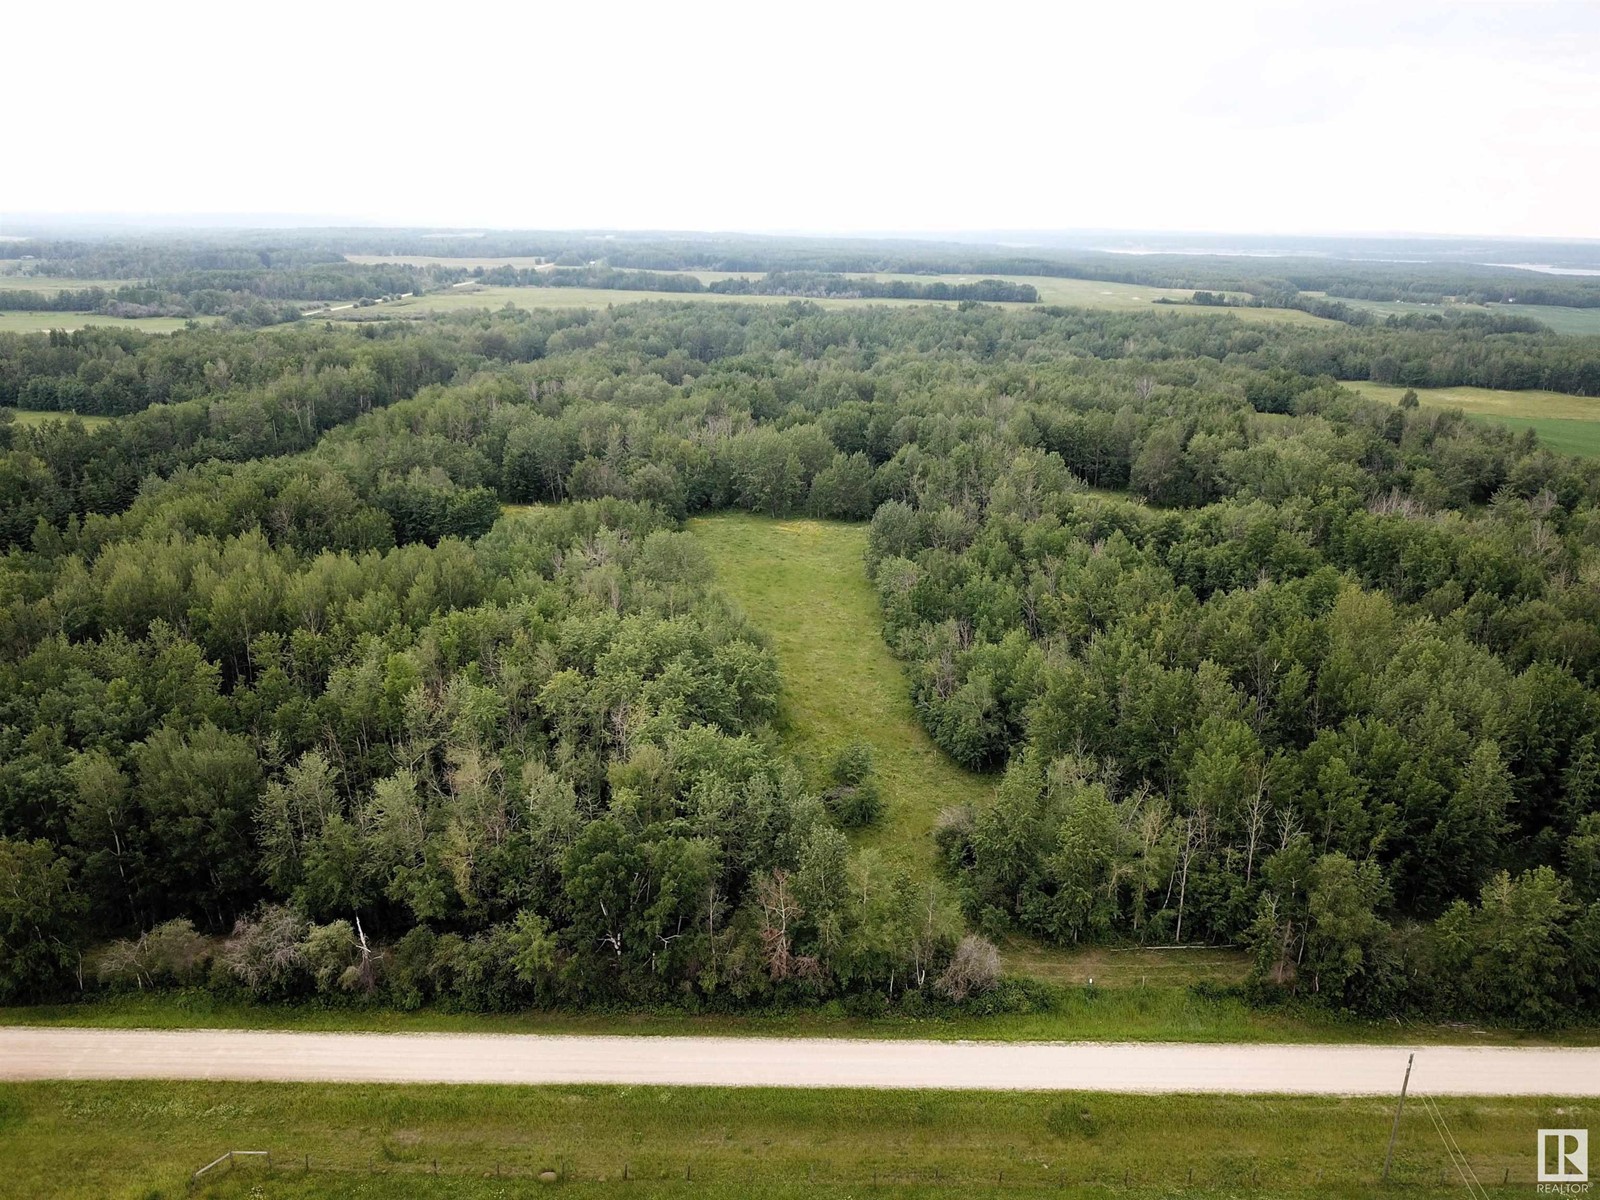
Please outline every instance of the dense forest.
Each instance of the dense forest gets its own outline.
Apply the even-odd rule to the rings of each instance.
[[[108,425],[0,420],[0,871],[0,999],[186,981],[266,997],[374,997],[393,1004],[683,1003],[1005,1004],[988,938],[1243,945],[1255,955],[1254,993],[1385,1015],[1412,1011],[1550,1024],[1595,1011],[1600,988],[1600,468],[1460,414],[1361,400],[1339,379],[1600,391],[1600,348],[1493,320],[1304,327],[1247,325],[1228,313],[780,305],[653,303],[592,311],[464,313],[418,321],[0,337],[0,406],[116,416]],[[994,778],[993,801],[945,813],[936,836],[941,879],[918,879],[852,843],[850,828],[873,819],[871,755],[846,745],[825,765],[791,761],[771,725],[782,686],[768,641],[723,599],[685,516],[729,508],[870,522],[868,569],[923,724],[951,757]]]

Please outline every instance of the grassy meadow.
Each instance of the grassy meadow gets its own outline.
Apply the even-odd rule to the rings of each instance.
[[[156,317],[122,318],[93,313],[65,312],[0,311],[0,332],[32,333],[56,329],[70,331],[93,325],[103,325],[134,329],[152,333],[169,333],[184,329],[191,319],[203,324],[215,321],[214,317],[189,318],[177,317]]]
[[[781,722],[788,748],[818,776],[829,754],[857,737],[871,744],[887,808],[879,825],[861,834],[858,843],[876,848],[887,859],[923,875],[933,872],[932,828],[940,810],[953,804],[981,801],[991,794],[994,780],[964,770],[934,745],[916,718],[905,673],[882,639],[879,603],[865,572],[866,526],[808,520],[776,520],[731,514],[690,521],[690,529],[712,555],[721,589],[735,599],[754,623],[773,638],[784,688]]]
[[[62,420],[73,416],[89,429],[109,425],[115,418],[97,415],[63,413],[59,412],[17,409],[13,410],[16,423],[20,426],[38,426],[54,420]]]
[[[112,1200],[151,1196],[396,1197],[500,1197],[524,1193],[546,1173],[587,1195],[731,1197],[883,1194],[932,1198],[1032,1194],[1161,1196],[1185,1189],[1216,1196],[1353,1196],[1370,1194],[1377,1183],[1394,1108],[1387,1098],[1148,1096],[1109,1094],[570,1086],[317,1085],[139,1081],[0,1084],[0,1136],[6,1148],[0,1195],[30,1197],[91,1196]],[[1549,1099],[1441,1099],[1435,1102],[1478,1180],[1520,1195],[1534,1181],[1536,1129],[1580,1127],[1592,1119],[1593,1104]],[[1460,1185],[1423,1098],[1416,1097],[1401,1125],[1390,1192],[1440,1196]],[[192,1172],[230,1150],[270,1151],[272,1159],[238,1159],[190,1186]]]
[[[12,273],[0,273],[0,290],[28,290],[51,296],[63,291],[74,291],[92,288],[115,289],[138,281],[126,279],[80,279],[76,278]]]
[[[1514,429],[1532,428],[1545,446],[1557,451],[1590,457],[1600,457],[1600,398],[1536,390],[1518,391],[1469,387],[1415,388],[1422,404],[1443,408],[1458,408],[1469,415],[1491,420]],[[1369,398],[1396,404],[1407,389],[1403,386],[1356,381],[1342,384]]]
[[[474,285],[439,291],[365,307],[335,309],[325,314],[331,319],[358,320],[409,316],[483,308],[496,309],[509,305],[522,309],[596,308],[647,301],[691,301],[713,303],[788,303],[791,298],[772,296],[736,296],[707,293],[693,294],[579,287],[518,287]],[[848,307],[866,302],[838,299],[814,301],[825,307]],[[910,305],[913,301],[883,300],[874,303]]]
[[[689,294],[594,288],[518,288],[482,285],[458,288],[364,309],[339,310],[330,315],[356,320],[409,307],[415,312],[446,311],[470,307],[498,307],[507,303],[524,308],[597,307],[646,300],[696,300],[714,302],[787,303],[790,297],[768,296],[732,296],[707,293]],[[958,284],[993,278],[1033,284],[1038,290],[1041,304],[1137,311],[1145,309],[1158,299],[1188,302],[1193,289],[1171,289],[1067,278],[989,274],[943,275],[848,273],[848,278]],[[441,263],[465,268],[507,266],[532,268],[533,259],[503,258],[445,258],[423,255],[349,255],[349,261],[364,264],[388,263],[422,265]],[[1228,309],[1244,321],[1289,324],[1324,324],[1328,321],[1297,310],[1271,309]],[[826,307],[844,307],[865,304],[955,303],[951,301],[829,298],[813,301]],[[708,284],[725,278],[758,278],[760,273],[692,271],[670,273],[691,275]],[[1216,313],[1217,309],[1174,305],[1163,310],[1178,315]]]
[[[1542,322],[1558,333],[1576,335],[1600,335],[1600,308],[1577,308],[1573,307],[1513,304],[1478,305],[1474,304],[1429,304],[1401,301],[1382,301],[1336,297],[1341,303],[1381,315],[1424,315],[1450,312],[1473,311],[1498,315],[1526,316]],[[1325,293],[1307,293],[1315,296]]]

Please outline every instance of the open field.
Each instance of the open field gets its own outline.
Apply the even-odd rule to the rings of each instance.
[[[1325,325],[1329,320],[1296,310],[1259,308],[1222,309],[1188,305],[1194,289],[1172,289],[1103,281],[1044,276],[985,274],[968,275],[925,275],[903,274],[853,275],[849,277],[920,282],[972,283],[983,279],[996,278],[1036,286],[1041,304],[1132,311],[1146,311],[1158,298],[1180,302],[1171,306],[1159,305],[1158,310],[1183,315],[1230,313],[1245,321],[1286,324]]]
[[[332,319],[357,320],[385,317],[419,316],[431,312],[447,312],[475,308],[497,309],[507,305],[530,310],[545,308],[601,308],[645,301],[690,301],[714,303],[748,303],[787,304],[793,298],[772,296],[735,296],[706,293],[691,294],[633,290],[569,287],[521,287],[479,286],[471,288],[456,288],[369,307],[337,310],[327,314]],[[826,307],[836,308],[856,306],[866,301],[827,299],[813,302]],[[907,305],[918,302],[885,300],[872,303]]]
[[[1371,1194],[1381,1169],[1394,1106],[1390,1100],[1111,1095],[1092,1093],[986,1093],[576,1086],[539,1087],[342,1085],[186,1082],[0,1084],[6,1168],[0,1194],[22,1197],[94,1196],[109,1199],[184,1194],[191,1172],[231,1149],[270,1150],[273,1160],[242,1159],[203,1178],[192,1195],[226,1197],[500,1197],[524,1194],[546,1170],[589,1195],[713,1197],[882,1195],[954,1198],[1037,1194],[1159,1196],[1189,1187],[1216,1196],[1351,1196]],[[1495,1194],[1526,1194],[1534,1179],[1536,1129],[1583,1127],[1594,1120],[1592,1103],[1529,1098],[1435,1101],[1474,1173]],[[1420,1095],[1401,1124],[1390,1190],[1403,1195],[1453,1195],[1461,1186]]]
[[[1512,304],[1479,305],[1467,304],[1438,305],[1396,301],[1381,301],[1332,297],[1342,303],[1381,315],[1438,314],[1444,312],[1474,311],[1498,315],[1526,316],[1542,322],[1558,333],[1580,335],[1600,335],[1600,308],[1576,308],[1572,307]]]
[[[0,290],[29,290],[52,296],[63,290],[74,291],[92,288],[113,289],[131,284],[139,281],[124,279],[84,279],[39,275],[4,273],[0,275]]]
[[[1457,408],[1471,415],[1486,418],[1515,429],[1532,428],[1544,444],[1557,451],[1600,458],[1600,398],[1543,391],[1513,391],[1470,387],[1416,388],[1420,402],[1434,407]],[[1403,386],[1357,381],[1342,384],[1369,398],[1396,404],[1407,389]]]
[[[191,319],[203,324],[215,321],[214,317],[189,318],[167,317],[121,318],[92,313],[13,311],[0,311],[0,332],[38,332],[56,329],[70,331],[90,325],[104,325],[135,329],[153,333],[168,333],[183,329]]]
[[[432,265],[470,270],[479,268],[489,270],[500,267],[510,267],[521,270],[531,270],[542,264],[536,257],[460,257],[418,254],[400,255],[370,255],[348,254],[344,257],[349,262],[361,265],[408,265],[422,267]],[[684,270],[657,274],[691,275],[706,283],[732,278],[759,278],[764,272]]]
[[[104,416],[73,414],[49,411],[23,410],[14,410],[16,424],[26,426],[38,426],[52,420],[59,420],[74,416],[88,428],[93,428],[110,424],[114,418]]]
[[[1552,450],[1584,457],[1600,458],[1600,422],[1557,419],[1502,417],[1483,417],[1516,430],[1532,429],[1542,444]]]
[[[870,743],[887,807],[880,823],[860,836],[858,843],[874,847],[887,859],[921,873],[932,873],[932,829],[938,813],[947,806],[984,800],[992,791],[994,781],[964,770],[933,744],[915,717],[904,672],[882,639],[878,601],[865,572],[866,526],[807,520],[778,520],[731,514],[691,521],[690,529],[708,549],[718,570],[718,583],[774,641],[784,688],[781,720],[788,748],[815,773],[834,750],[857,737]]]
[[[848,278],[958,284],[994,278],[1032,284],[1038,289],[1041,304],[1143,311],[1159,298],[1188,301],[1193,289],[1167,289],[1117,283],[1041,276],[1019,276],[996,274],[942,275],[849,273]],[[652,299],[766,302],[786,302],[790,297],[668,293],[581,288],[507,288],[453,289],[454,295],[478,295],[477,304],[457,304],[449,293],[424,295],[413,307],[436,311],[460,307],[497,306],[509,302],[521,307],[593,307]],[[411,254],[407,256],[347,256],[353,263],[444,263],[469,268],[507,265],[532,267],[532,259],[446,259]],[[1329,321],[1294,309],[1229,309],[1243,321],[1319,325]],[[685,271],[666,273],[692,275],[706,283],[729,278],[759,278],[760,272]],[[824,299],[815,302],[831,307],[864,304],[954,303],[942,301]],[[1181,315],[1216,313],[1218,309],[1176,305],[1162,309]]]

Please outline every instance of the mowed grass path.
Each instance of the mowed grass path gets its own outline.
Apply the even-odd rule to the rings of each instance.
[[[738,603],[753,622],[773,637],[784,688],[781,723],[788,748],[817,774],[833,750],[857,737],[871,743],[887,809],[880,824],[860,836],[858,844],[877,847],[886,859],[924,874],[933,871],[932,828],[940,810],[965,801],[980,801],[991,795],[995,781],[964,770],[934,745],[917,720],[904,671],[883,640],[879,604],[865,572],[866,526],[808,520],[779,520],[732,514],[692,520],[688,527],[709,551],[718,571],[718,586]]]
[[[1600,457],[1600,398],[1539,390],[1503,390],[1463,386],[1415,389],[1422,404],[1442,408],[1458,408],[1472,416],[1487,419],[1514,429],[1532,428],[1543,444],[1555,451],[1590,457]],[[1342,384],[1366,397],[1396,404],[1407,389],[1401,385],[1388,385],[1365,381],[1348,381]]]

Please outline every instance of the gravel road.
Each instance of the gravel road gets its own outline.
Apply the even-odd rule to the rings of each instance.
[[[0,1079],[191,1079],[423,1083],[589,1083],[678,1085],[1253,1093],[1321,1095],[1387,1094],[1398,1090],[1409,1048],[1369,1046],[927,1042],[824,1039],[325,1033],[225,1030],[112,1030],[58,1027],[0,1027]],[[1418,1048],[1412,1088],[1437,1095],[1505,1095],[1600,1096],[1600,1049],[1429,1046]]]

